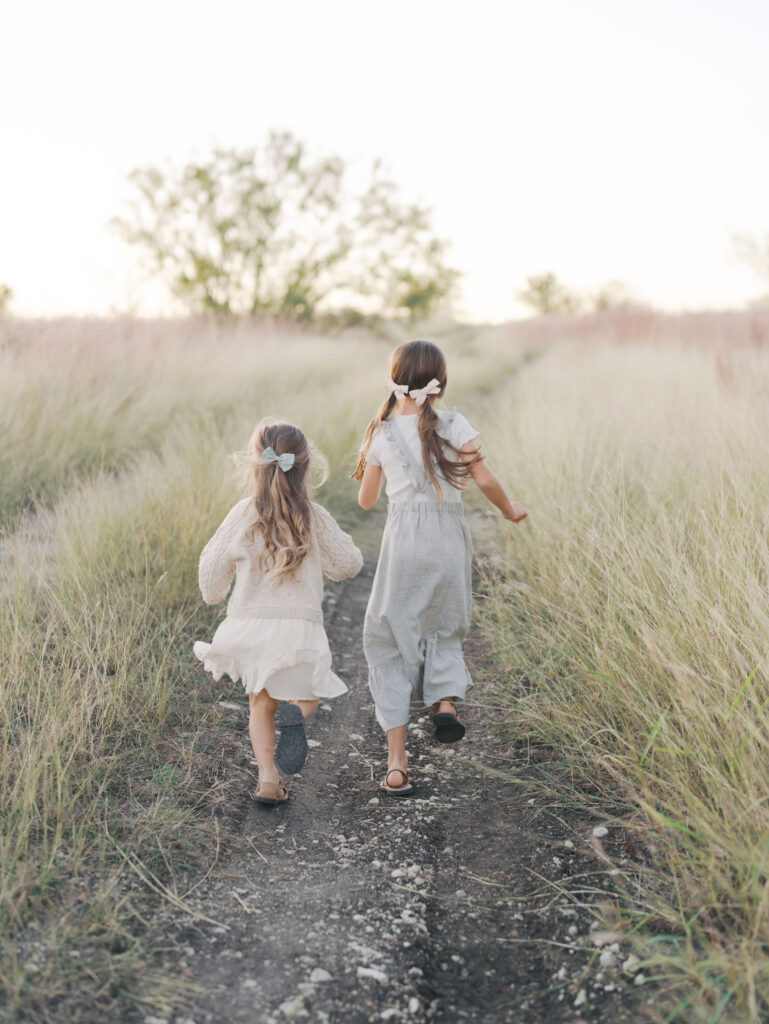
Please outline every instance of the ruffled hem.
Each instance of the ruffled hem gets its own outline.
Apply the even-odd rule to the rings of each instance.
[[[331,669],[332,660],[323,626],[308,621],[298,624],[296,620],[242,620],[227,618],[220,626],[210,644],[200,641],[194,642],[193,651],[217,682],[225,674],[235,682],[242,681],[246,693],[257,693],[264,690],[276,700],[297,700],[330,699],[346,693],[348,688]]]
[[[324,667],[312,660],[317,651],[294,651],[283,663],[275,662],[267,666],[263,664],[244,664],[234,657],[212,651],[211,645],[199,641],[194,644],[194,653],[217,681],[227,674],[233,682],[242,681],[246,693],[257,693],[264,690],[275,699],[284,700],[331,698],[343,695],[349,690],[339,677],[328,667]]]

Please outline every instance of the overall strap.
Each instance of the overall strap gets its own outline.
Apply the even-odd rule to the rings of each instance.
[[[424,492],[428,483],[428,476],[422,463],[414,454],[395,419],[389,419],[382,422],[383,434],[409,476],[412,484],[419,493]]]

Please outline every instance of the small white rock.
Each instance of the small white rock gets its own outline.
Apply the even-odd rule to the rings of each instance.
[[[378,797],[374,797],[368,801],[369,805],[377,805],[381,802],[380,801]]]
[[[608,829],[604,826],[598,826],[592,829],[592,835],[598,839],[606,837],[608,834]]]
[[[241,982],[242,987],[249,989],[253,989],[258,987],[258,983],[255,979],[247,978]]]
[[[376,968],[369,968],[358,965],[356,974],[360,978],[370,978],[381,983],[386,983],[388,980],[387,976],[384,971],[382,971]]]
[[[144,1017],[144,1024],[169,1024],[168,1018],[155,1016],[153,1015],[149,1015]]]
[[[325,969],[315,967],[310,975],[310,982],[314,984],[328,982],[332,980],[332,975]]]
[[[634,979],[634,984],[639,986],[644,984],[646,979],[644,973],[638,973]]]
[[[575,848],[574,843],[570,840],[565,840],[563,843],[564,848],[569,849],[573,849]]]
[[[307,746],[310,748],[316,748],[321,746],[321,742],[317,740],[313,739],[307,739]]]
[[[280,1004],[279,1011],[286,1017],[291,1018],[295,1017],[304,1011],[304,995],[299,995]]]
[[[583,987],[579,992],[573,1004],[575,1008],[582,1006],[587,1000],[586,990]]]
[[[370,962],[380,958],[380,953],[376,950],[368,946],[362,944],[352,939],[347,945],[351,949],[366,962]]]
[[[350,735],[349,738],[351,741],[358,742],[363,742],[365,738],[361,735],[356,733]]]
[[[295,995],[293,999],[288,999],[278,1008],[285,1017],[296,1017],[304,1011],[304,995]]]
[[[418,998],[412,996],[409,1000],[408,1006],[408,1010],[410,1014],[415,1015],[420,1012],[421,1008],[421,1004]]]
[[[631,974],[637,970],[641,960],[635,954],[631,954],[624,962],[622,966],[623,972]]]
[[[604,949],[601,953],[599,959],[601,966],[608,967],[613,966],[616,962],[616,955],[609,949]]]

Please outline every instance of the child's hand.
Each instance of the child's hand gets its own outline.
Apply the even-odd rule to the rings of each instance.
[[[514,501],[511,504],[510,510],[505,514],[505,518],[516,525],[521,522],[529,515],[526,509],[520,502]]]

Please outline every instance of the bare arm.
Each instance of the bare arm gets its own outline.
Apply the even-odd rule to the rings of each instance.
[[[473,480],[487,499],[498,508],[503,517],[515,524],[519,523],[527,517],[528,513],[522,504],[509,498],[500,480],[489,467],[483,458],[471,464],[470,470]],[[464,461],[469,462],[478,451],[478,447],[475,441],[470,441],[461,447],[461,451]]]
[[[379,498],[384,480],[384,474],[381,467],[367,462],[365,468],[358,496],[358,502],[360,507],[365,510],[370,510],[375,506]]]

